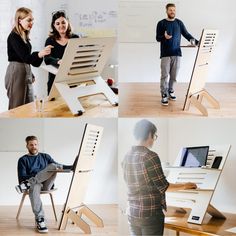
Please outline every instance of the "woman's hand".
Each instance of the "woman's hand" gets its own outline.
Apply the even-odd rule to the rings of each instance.
[[[42,58],[47,55],[51,54],[51,49],[54,47],[51,45],[46,46],[43,50],[41,50],[38,54],[39,58]]]

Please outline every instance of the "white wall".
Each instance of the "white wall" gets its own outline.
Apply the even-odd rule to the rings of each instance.
[[[94,171],[91,178],[91,182],[88,188],[85,203],[103,204],[116,203],[117,201],[117,124],[116,119],[44,119],[1,119],[0,126],[0,138],[1,142],[0,149],[1,169],[0,173],[1,183],[1,188],[4,193],[0,195],[0,205],[18,205],[20,200],[21,195],[16,192],[14,187],[17,183],[17,176],[16,172],[18,159],[26,153],[24,138],[28,135],[38,135],[40,146],[40,151],[48,153],[59,163],[68,164],[72,164],[78,152],[80,143],[82,136],[85,123],[100,125],[104,127],[104,132],[95,165]],[[55,194],[55,204],[63,204],[66,198],[72,174],[64,174],[58,174],[56,181],[57,192]],[[45,198],[44,204],[50,204],[49,199]]]
[[[44,0],[39,0],[35,1],[29,0],[4,0],[0,2],[0,26],[1,30],[0,35],[0,59],[1,63],[0,78],[0,92],[1,96],[0,103],[0,112],[6,111],[8,108],[8,99],[6,93],[4,79],[8,63],[7,54],[7,38],[12,28],[14,21],[14,16],[16,9],[23,6],[28,7],[33,10],[34,24],[30,36],[33,51],[38,51],[42,49],[49,32],[50,28],[52,12],[56,10],[65,9],[74,29],[74,32],[77,33],[81,30],[90,29],[106,33],[106,30],[112,30],[116,35],[117,27],[117,0],[102,0],[94,2],[93,0],[83,1],[85,0],[52,0],[48,1]],[[32,68],[34,74],[36,78],[34,86],[35,93],[39,95],[46,95],[47,91],[47,84],[48,74],[40,68]],[[116,44],[102,74],[104,79],[111,77],[117,80],[117,68],[112,68],[108,66],[111,64],[118,65],[117,59],[118,57],[117,53],[118,49]],[[78,26],[80,22],[79,16],[82,14],[86,14],[89,16],[94,16],[91,14],[95,11],[99,14],[105,12],[103,16],[104,21],[95,23],[96,19],[93,18],[92,23],[86,27],[82,28]],[[108,12],[113,12],[112,17],[108,17]]]
[[[175,159],[177,156],[181,147],[187,146],[208,145],[215,145],[230,144],[232,145],[231,150],[212,200],[213,205],[219,210],[236,214],[236,185],[233,175],[234,177],[236,162],[236,141],[235,137],[236,131],[236,119],[211,119],[207,118],[199,119],[183,119],[173,118],[165,119],[148,119],[157,126],[158,132],[158,137],[157,141],[153,147],[152,150],[157,152],[163,164],[166,162],[170,162],[170,164],[174,164]],[[133,128],[135,124],[139,119],[119,119],[118,139],[119,143],[118,148],[119,149],[118,156],[119,193],[120,221],[120,226],[119,230],[122,235],[128,235],[128,228],[126,216],[122,214],[126,207],[126,187],[123,178],[120,164],[123,159],[125,154],[134,143],[134,139],[132,135]]]
[[[181,0],[179,1],[171,1],[177,3],[177,12],[176,17],[182,20],[190,33],[198,39],[200,39],[202,28],[217,29],[220,31],[217,46],[212,59],[207,82],[236,82],[235,76],[236,70],[235,64],[236,62],[236,50],[235,46],[236,36],[236,15],[231,13],[236,6],[236,2],[233,0],[224,1],[204,0],[197,1],[191,0]],[[119,82],[160,82],[160,61],[159,57],[160,53],[160,44],[151,40],[148,42],[139,42],[127,43],[123,41],[119,45]],[[178,77],[178,81],[183,82],[189,82],[196,53],[196,49],[182,49],[183,54],[180,72]],[[166,17],[164,8],[162,7],[168,2],[161,0],[142,1],[140,0],[132,0],[129,2],[146,2],[146,4],[152,6],[154,2],[158,5],[163,8],[163,14],[157,15],[156,18],[158,20],[152,22],[154,33],[156,29],[156,25],[158,21]],[[146,19],[154,19],[147,16],[154,11],[145,11],[147,15]],[[183,46],[187,44],[186,40],[183,38],[182,42]],[[132,7],[128,10],[132,15]],[[119,28],[118,33],[122,32],[122,28]],[[145,23],[145,17],[139,21],[143,20]],[[155,34],[154,34],[149,37],[153,38]],[[130,25],[128,21],[126,25]]]
[[[41,50],[44,44],[47,32],[45,28],[46,21],[42,16],[45,11],[44,6],[46,1],[44,0],[35,1],[23,0],[13,1],[15,0],[7,1],[3,0],[0,4],[0,21],[4,25],[3,29],[1,26],[1,31],[0,54],[1,63],[0,78],[0,92],[1,96],[0,105],[0,112],[7,110],[8,106],[8,99],[6,94],[5,85],[4,79],[8,63],[7,52],[7,38],[11,30],[14,23],[14,17],[16,9],[23,6],[28,7],[33,10],[34,19],[34,27],[33,27],[30,35],[32,47],[32,51],[37,51]],[[37,68],[33,68],[33,72],[36,77],[36,82],[34,85],[35,92],[42,94],[46,92],[47,73],[42,71]]]

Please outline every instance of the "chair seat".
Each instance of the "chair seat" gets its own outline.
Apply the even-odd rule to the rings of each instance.
[[[40,194],[47,194],[55,192],[57,189],[58,188],[53,188],[55,189],[47,190],[42,190],[41,189]],[[28,195],[29,194],[29,190],[27,190],[22,193]]]
[[[53,194],[51,194],[57,190],[57,188],[54,188],[50,190],[43,190],[39,193],[42,194],[49,194],[52,206],[55,219],[57,222],[57,217],[55,207],[53,198]],[[17,214],[16,219],[19,219],[19,217],[21,210],[23,206],[24,201],[26,196],[29,195],[29,190],[27,190],[23,192],[20,204],[18,210]]]

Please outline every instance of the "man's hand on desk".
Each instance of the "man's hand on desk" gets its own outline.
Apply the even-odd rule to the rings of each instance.
[[[184,183],[184,190],[189,189],[196,189],[197,187],[198,186],[194,183],[188,182],[189,183]]]
[[[63,170],[63,165],[58,165],[56,168],[56,170]]]

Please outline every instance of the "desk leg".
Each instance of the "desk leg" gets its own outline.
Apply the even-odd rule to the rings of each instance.
[[[180,232],[178,231],[176,231],[176,236],[180,236]]]

